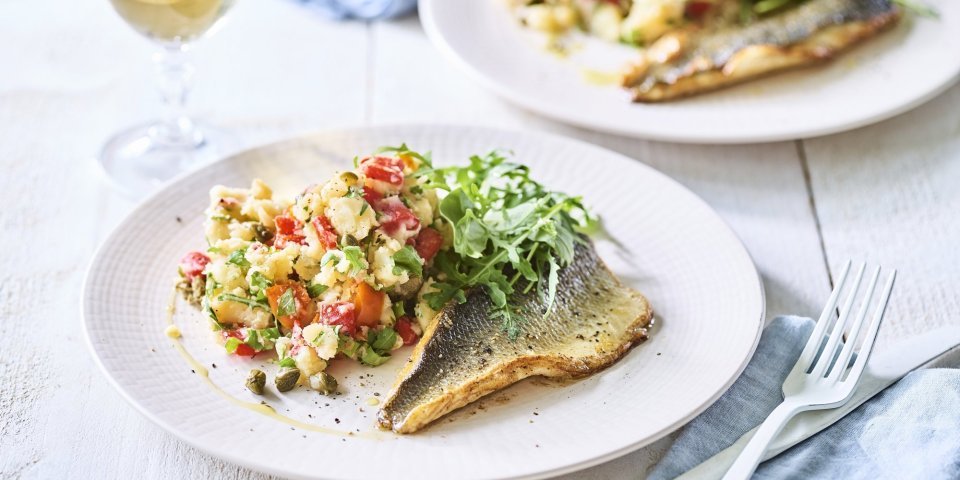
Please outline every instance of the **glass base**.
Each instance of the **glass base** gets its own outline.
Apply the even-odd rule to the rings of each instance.
[[[174,126],[157,123],[136,126],[119,133],[106,142],[100,154],[99,162],[106,176],[115,188],[131,198],[139,199],[156,190],[167,181],[182,173],[206,164],[223,156],[230,141],[228,135],[207,125],[190,123],[185,120]]]

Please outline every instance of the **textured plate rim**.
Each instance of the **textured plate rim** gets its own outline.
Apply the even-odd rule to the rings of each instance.
[[[424,31],[431,42],[450,62],[481,86],[529,112],[540,114],[552,120],[590,130],[610,133],[633,138],[693,144],[731,144],[768,143],[818,137],[853,130],[886,120],[916,108],[938,96],[960,81],[960,62],[956,67],[954,74],[936,86],[895,107],[852,121],[828,123],[822,126],[770,132],[766,134],[714,135],[693,135],[678,133],[653,133],[639,129],[623,128],[614,123],[597,124],[570,114],[549,104],[534,101],[484,73],[457,53],[441,32],[434,11],[434,3],[442,0],[418,0],[418,11]]]
[[[180,440],[216,458],[256,471],[285,477],[336,480],[335,477],[303,476],[300,472],[249,461],[241,455],[212,448],[179,429],[177,425],[163,420],[143,405],[121,385],[102,361],[90,333],[87,295],[92,274],[106,252],[105,247],[112,242],[149,202],[199,171],[210,169],[233,158],[253,151],[272,148],[304,138],[320,135],[343,135],[393,129],[414,129],[425,130],[457,129],[481,131],[486,133],[531,136],[555,142],[565,142],[596,151],[634,163],[651,175],[685,192],[693,202],[697,202],[719,220],[720,224],[736,241],[737,246],[749,261],[758,291],[759,309],[756,331],[749,351],[737,369],[709,399],[677,421],[643,439],[596,457],[572,464],[525,475],[496,477],[506,479],[542,479],[575,472],[616,459],[657,441],[686,424],[716,402],[740,376],[755,353],[764,325],[766,313],[766,301],[762,278],[752,257],[739,236],[719,214],[701,197],[669,176],[640,161],[590,142],[555,134],[536,131],[526,131],[460,124],[385,123],[368,126],[322,129],[243,149],[194,170],[176,176],[143,200],[116,225],[98,246],[86,270],[81,287],[80,310],[84,342],[98,368],[122,398],[148,419]]]

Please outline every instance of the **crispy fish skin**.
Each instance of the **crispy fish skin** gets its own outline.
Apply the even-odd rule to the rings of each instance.
[[[524,378],[537,375],[565,378],[582,377],[604,369],[619,359],[634,346],[647,339],[653,312],[645,297],[620,283],[599,258],[592,244],[588,242],[577,246],[574,261],[560,271],[555,303],[549,315],[543,319],[544,304],[535,293],[513,295],[509,301],[522,312],[525,319],[521,333],[514,341],[509,338],[499,319],[491,319],[489,313],[492,303],[483,290],[473,290],[464,304],[448,304],[428,327],[378,414],[378,423],[381,428],[399,433],[416,432],[438,418],[483,396],[508,386]]]
[[[770,74],[820,63],[833,58],[847,49],[895,24],[902,17],[902,10],[889,0],[810,0],[784,13],[757,21],[745,27],[729,27],[715,31],[701,33],[681,31],[663,37],[648,49],[638,63],[628,68],[624,75],[623,84],[632,90],[634,102],[660,102],[714,90]]]

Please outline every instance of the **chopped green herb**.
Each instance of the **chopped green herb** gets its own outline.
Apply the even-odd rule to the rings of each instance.
[[[375,352],[382,355],[390,352],[396,342],[397,336],[396,332],[391,327],[387,327],[380,331],[372,330],[367,334],[367,343]]]
[[[359,212],[359,216],[361,216],[368,210],[369,204],[365,201],[362,206]]]
[[[282,368],[292,368],[296,366],[296,364],[294,360],[290,357],[284,357],[278,362],[278,366]]]
[[[307,291],[310,298],[314,299],[318,297],[328,289],[327,285],[319,284],[312,284],[307,287]]]
[[[350,266],[349,275],[355,275],[367,268],[367,263],[363,251],[357,246],[347,246],[342,249],[345,259],[349,262]]]
[[[348,357],[353,359],[357,359],[361,344],[348,335],[340,335],[338,343],[338,351]]]
[[[242,342],[238,339],[234,337],[230,337],[226,340],[225,347],[226,351],[231,354],[235,353],[238,347]]]
[[[340,260],[335,250],[331,250],[326,252],[322,258],[320,263],[323,267],[332,263],[336,263]]]
[[[265,347],[263,343],[260,338],[260,335],[258,331],[254,329],[248,329],[247,334],[247,339],[243,342],[252,347],[254,351],[262,351]]]
[[[394,262],[393,273],[398,276],[404,271],[409,272],[409,277],[422,277],[423,273],[423,267],[419,256],[413,247],[406,245],[392,256]]]
[[[254,271],[251,275],[250,282],[250,287],[255,287],[257,292],[264,292],[268,288],[273,285],[273,282],[266,278],[262,273],[258,271]]]
[[[405,307],[403,301],[399,301],[392,304],[392,308],[395,318],[399,318],[405,315]]]
[[[389,360],[390,356],[388,355],[383,355],[376,353],[368,344],[361,349],[359,360],[364,364],[371,366],[378,366]]]
[[[226,263],[232,264],[245,269],[250,267],[250,262],[245,258],[246,248],[242,248],[232,252],[226,261]]]
[[[221,294],[218,298],[218,300],[223,301],[231,301],[244,304],[252,308],[260,308],[269,311],[269,306],[267,303],[254,299],[243,297],[237,295],[231,294]]]
[[[296,313],[297,309],[296,303],[294,295],[294,291],[292,288],[288,288],[278,299],[277,308],[277,315],[280,317],[290,316]]]
[[[900,6],[906,10],[914,13],[919,16],[931,18],[940,18],[940,14],[937,9],[928,5],[912,0],[892,0],[892,2]]]

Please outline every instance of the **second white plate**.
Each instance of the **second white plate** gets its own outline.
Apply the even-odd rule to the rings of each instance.
[[[811,137],[847,130],[885,119],[924,103],[953,84],[960,73],[960,3],[954,0],[918,0],[937,7],[940,19],[922,18],[909,14],[891,31],[886,32],[845,54],[829,65],[779,75],[724,90],[664,104],[631,104],[628,94],[617,86],[591,84],[583,78],[583,67],[602,72],[615,72],[637,55],[636,50],[589,38],[577,39],[578,48],[566,59],[545,52],[543,35],[523,29],[500,0],[419,0],[420,14],[425,30],[441,51],[480,83],[522,107],[560,121],[595,130],[658,140],[699,143],[748,143]]]
[[[205,167],[176,181],[138,207],[103,244],[89,271],[83,296],[85,330],[95,357],[118,390],[147,417],[192,445],[239,464],[280,475],[313,478],[414,478],[419,479],[541,477],[576,470],[622,455],[664,436],[704,409],[730,385],[751,357],[762,327],[763,299],[759,277],[743,245],[709,206],[674,181],[636,161],[588,144],[551,136],[461,127],[385,127],[322,133],[249,151]],[[533,176],[554,188],[583,196],[624,248],[618,250],[608,241],[597,241],[600,253],[620,278],[650,297],[658,322],[651,339],[599,374],[561,387],[528,380],[469,406],[408,437],[374,431],[375,399],[383,398],[410,350],[401,350],[383,366],[369,369],[348,361],[333,362],[342,394],[331,399],[305,389],[257,397],[244,389],[244,378],[251,367],[274,371],[268,364],[228,355],[213,340],[203,313],[180,303],[172,319],[183,330],[183,346],[200,364],[187,364],[163,332],[178,259],[187,251],[205,248],[201,225],[211,185],[243,186],[260,176],[281,194],[293,196],[308,184],[328,178],[335,169],[348,167],[353,156],[403,142],[417,149],[432,150],[437,164],[464,163],[469,156],[500,148],[515,151],[515,159],[530,166]],[[280,415],[341,433],[320,433],[237,406],[236,401],[270,403]],[[209,371],[209,381],[227,395],[221,395],[200,374]]]

